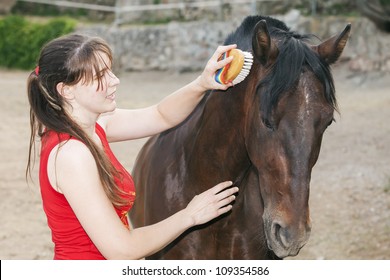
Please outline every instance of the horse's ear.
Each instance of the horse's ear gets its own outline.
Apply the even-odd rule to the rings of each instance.
[[[277,48],[271,39],[268,31],[267,24],[265,20],[260,20],[256,25],[254,29],[254,34],[252,40],[252,47],[254,56],[258,59],[264,67],[272,58],[276,58],[278,52]]]
[[[338,35],[336,35],[332,37],[318,45],[313,47],[313,49],[317,51],[320,56],[329,64],[335,63],[339,58],[348,40],[351,29],[351,24],[348,24],[342,32]]]

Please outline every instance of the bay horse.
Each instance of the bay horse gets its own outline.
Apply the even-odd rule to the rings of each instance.
[[[250,73],[245,80],[224,92],[215,90],[207,93],[189,117],[178,126],[149,139],[138,155],[133,171],[134,180],[137,190],[137,199],[129,217],[135,227],[156,223],[184,208],[193,197],[222,181],[230,180],[241,189],[231,211],[206,224],[189,229],[170,245],[150,257],[154,259],[277,259],[296,255],[308,240],[311,229],[308,200],[312,168],[318,159],[323,133],[332,122],[337,105],[334,84],[329,65],[337,61],[346,45],[351,28],[349,23],[342,32],[317,45],[310,45],[310,35],[301,35],[292,31],[281,21],[270,17],[250,16],[226,39],[225,44],[237,43],[239,49],[252,52],[254,60]]]

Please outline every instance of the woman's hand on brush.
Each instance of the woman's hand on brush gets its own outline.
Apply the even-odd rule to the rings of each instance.
[[[217,83],[215,80],[215,75],[216,71],[230,63],[233,59],[233,57],[228,57],[224,59],[220,60],[221,56],[226,52],[237,47],[236,43],[231,45],[223,46],[219,46],[207,63],[201,75],[196,80],[199,86],[203,88],[205,91],[213,89],[221,90],[225,90],[229,88],[229,87],[233,85],[232,83],[225,84],[225,85]]]

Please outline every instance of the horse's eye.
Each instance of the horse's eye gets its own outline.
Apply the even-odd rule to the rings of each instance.
[[[272,130],[274,130],[274,128],[270,121],[268,119],[264,118],[262,120],[264,125],[269,129]]]
[[[328,128],[334,121],[335,123],[335,119],[333,117],[332,119],[327,125]]]

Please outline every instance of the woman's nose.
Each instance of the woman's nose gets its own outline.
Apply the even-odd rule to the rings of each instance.
[[[120,84],[120,79],[112,72],[111,71],[109,75],[110,77],[110,84],[111,86],[115,86]]]

